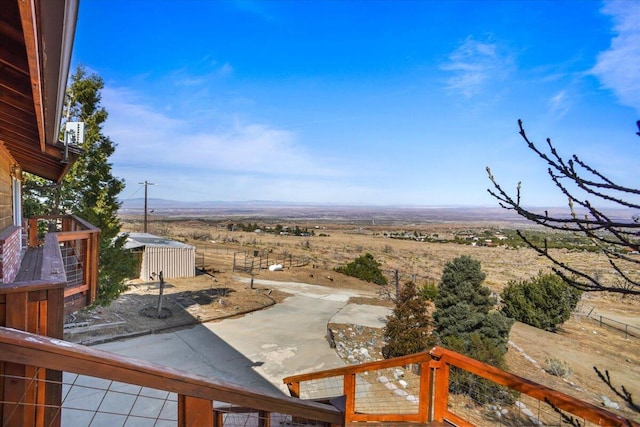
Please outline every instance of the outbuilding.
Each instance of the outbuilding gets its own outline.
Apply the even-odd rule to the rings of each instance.
[[[146,233],[129,233],[125,248],[131,252],[136,258],[138,264],[139,278],[145,281],[157,280],[157,276],[161,270],[165,279],[181,277],[191,277],[195,276],[195,247],[176,241]]]

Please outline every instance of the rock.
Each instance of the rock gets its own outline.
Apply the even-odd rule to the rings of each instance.
[[[406,400],[412,403],[417,404],[419,403],[419,399],[416,396],[412,395],[407,395],[406,398]]]
[[[406,397],[408,394],[407,392],[401,389],[395,389],[394,392],[395,395],[402,397]]]
[[[379,378],[378,376],[378,382],[383,383],[381,384],[385,384],[389,382],[389,379],[388,378],[384,376],[380,376]]]
[[[618,403],[611,400],[607,397],[607,396],[603,395],[601,397],[603,406],[606,408],[611,409],[617,410],[620,409],[620,405]]]
[[[393,374],[395,379],[398,380],[402,378],[404,378],[404,371],[400,369],[395,369]]]

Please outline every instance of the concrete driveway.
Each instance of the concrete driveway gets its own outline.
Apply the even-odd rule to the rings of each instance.
[[[389,310],[382,307],[347,304],[350,297],[364,294],[355,290],[331,288],[300,283],[256,280],[256,284],[278,289],[291,294],[286,300],[269,308],[238,318],[204,324],[188,329],[103,344],[96,347],[104,350],[164,365],[210,377],[219,378],[266,392],[280,391],[289,394],[281,380],[286,376],[306,372],[343,366],[344,362],[330,346],[326,338],[328,322],[360,324],[366,326],[381,327]]]
[[[346,304],[351,296],[360,295],[357,291],[329,288],[305,284],[255,281],[261,285],[277,288],[293,295],[286,300],[267,309],[236,318],[200,325],[187,329],[102,344],[95,348],[174,368],[211,378],[217,378],[260,392],[278,395],[289,394],[281,379],[290,375],[342,366],[344,362],[330,346],[326,338],[328,322],[359,324],[369,326],[382,326],[388,310],[381,307]],[[61,423],[66,426],[154,426],[175,425],[177,414],[176,396],[170,393],[90,377],[64,374],[64,399]]]

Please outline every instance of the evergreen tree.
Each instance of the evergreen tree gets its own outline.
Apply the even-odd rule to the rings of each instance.
[[[100,105],[103,80],[96,74],[88,74],[83,66],[78,66],[72,77],[66,93],[65,114],[67,121],[80,121],[85,123],[84,141],[80,147],[83,151],[80,157],[72,166],[62,181],[57,185],[33,176],[27,177],[25,185],[25,214],[75,214],[101,229],[100,239],[98,283],[99,284],[98,303],[105,304],[116,298],[124,289],[124,281],[131,273],[134,259],[125,255],[123,248],[127,236],[118,236],[122,225],[117,215],[120,204],[117,197],[124,188],[124,181],[112,176],[112,166],[108,159],[115,152],[116,144],[101,132],[108,115],[107,111]]]
[[[504,354],[507,350],[508,337],[513,321],[499,312],[492,310],[494,305],[490,295],[490,290],[482,284],[486,276],[481,270],[480,262],[468,256],[461,256],[446,264],[435,300],[436,309],[434,316],[435,333],[441,344],[445,347],[501,369],[505,368]],[[476,377],[466,371],[452,370],[450,384],[453,392],[468,394],[479,403],[487,403],[493,401],[510,401],[510,395],[494,384]]]
[[[569,286],[558,274],[543,274],[541,271],[538,275],[528,280],[520,281],[510,281],[501,294],[503,302],[502,313],[516,320],[538,328],[550,331],[555,331],[559,325],[568,320],[580,299],[582,293],[579,289]]]
[[[384,329],[385,345],[382,349],[382,353],[385,358],[391,358],[415,353],[426,350],[434,344],[430,336],[431,319],[427,311],[428,306],[426,300],[422,298],[413,282],[408,282],[403,287],[396,302],[395,307],[391,315],[387,317],[387,321]]]

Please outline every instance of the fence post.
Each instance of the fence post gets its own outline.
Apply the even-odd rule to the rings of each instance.
[[[396,301],[398,301],[399,297],[399,273],[397,269],[396,269],[394,273],[395,284],[396,292]]]

